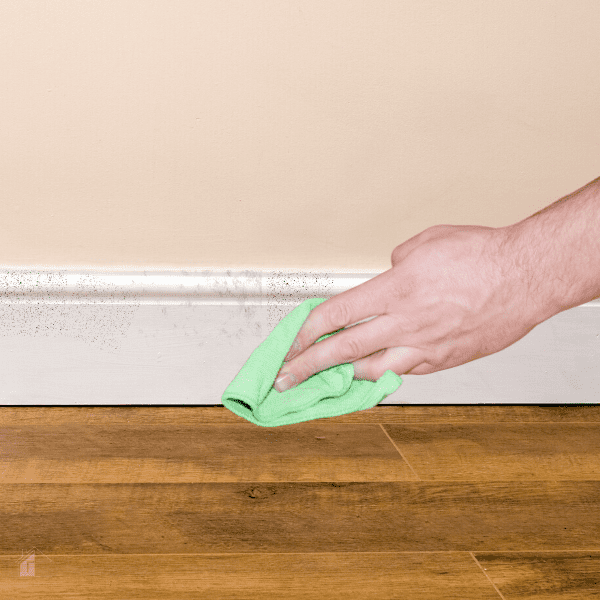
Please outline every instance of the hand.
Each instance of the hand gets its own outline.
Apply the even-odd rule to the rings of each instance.
[[[500,351],[522,338],[540,322],[528,296],[528,280],[520,275],[515,265],[518,261],[508,243],[508,228],[440,225],[429,228],[395,248],[391,256],[392,268],[360,285],[337,295],[315,307],[310,313],[296,337],[297,351],[282,368],[276,379],[289,373],[296,380],[279,392],[297,385],[316,373],[333,366],[350,362],[354,364],[354,379],[376,381],[388,368],[399,375],[406,374],[424,375],[451,368]],[[314,344],[322,335],[338,331],[333,336]],[[375,317],[370,321],[347,327],[370,317]]]

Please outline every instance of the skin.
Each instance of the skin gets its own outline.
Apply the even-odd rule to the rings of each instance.
[[[451,368],[500,351],[519,340],[540,323],[558,313],[600,297],[600,177],[522,221],[504,228],[438,225],[430,228],[396,247],[391,256],[392,268],[364,283],[329,299],[313,309],[297,335],[292,348],[297,351],[287,358],[278,376],[290,373],[297,385],[316,373],[332,366],[353,362],[356,379],[375,381],[388,369],[398,374],[424,375]],[[338,331],[335,335],[315,344],[322,335]]]
[[[503,249],[509,239],[505,228],[439,225],[430,228],[395,248],[391,256],[392,268],[365,283],[335,296],[313,309],[296,337],[300,352],[284,365],[278,376],[291,372],[297,385],[319,371],[346,362],[354,363],[355,379],[377,381],[388,368],[398,374],[427,374],[451,368],[502,350],[524,336],[539,323],[534,305],[518,277],[510,277],[511,265]],[[315,344],[321,336],[345,328],[334,336]],[[373,316],[369,322],[352,325]]]

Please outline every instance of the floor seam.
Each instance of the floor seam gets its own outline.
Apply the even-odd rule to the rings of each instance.
[[[489,576],[486,571],[479,562],[474,555],[473,552],[469,551],[469,553],[477,565],[494,588],[495,590],[499,595],[502,600],[506,600],[506,599],[494,583]]]
[[[422,481],[409,462],[389,435],[385,428],[384,428],[382,423],[379,423],[380,426],[385,435],[386,435],[397,451],[419,481]]]

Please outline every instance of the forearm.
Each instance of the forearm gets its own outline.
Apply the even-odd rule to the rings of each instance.
[[[537,320],[541,322],[560,312],[588,302],[600,296],[600,176],[582,188],[564,197],[524,220],[502,229],[506,236],[506,243],[516,275],[528,286],[528,297],[535,308]]]

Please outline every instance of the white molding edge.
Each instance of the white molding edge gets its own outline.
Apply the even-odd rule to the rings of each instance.
[[[0,303],[61,303],[162,304],[207,304],[212,305],[233,304],[265,305],[274,303],[292,306],[310,297],[331,297],[361,284],[383,272],[339,271],[253,270],[153,271],[113,271],[91,270],[82,271],[69,269],[51,270],[25,268],[11,269],[0,268]],[[587,307],[600,307],[600,298],[580,306]]]
[[[33,267],[0,268],[0,358],[3,374],[0,380],[0,405],[180,405],[191,404],[220,405],[223,391],[253,351],[284,315],[307,298],[320,297],[329,298],[365,282],[382,272],[336,271],[266,270],[88,269]],[[600,299],[561,313],[538,326],[525,337],[499,353],[447,370],[425,376],[404,375],[402,386],[381,404],[550,404],[597,403],[600,399],[600,309]]]
[[[117,304],[205,304],[212,305],[233,304],[260,305],[273,304],[292,305],[311,297],[331,297],[377,276],[382,272],[339,271],[255,270],[152,271],[109,271],[93,270],[79,271],[66,269],[56,270],[24,268],[10,269],[2,268],[0,272],[0,303],[82,303],[99,302]]]

